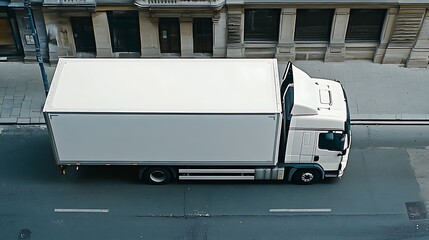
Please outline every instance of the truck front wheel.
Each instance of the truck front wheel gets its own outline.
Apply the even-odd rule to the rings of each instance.
[[[169,169],[158,167],[149,167],[144,170],[140,175],[143,181],[150,184],[157,184],[157,185],[169,183],[172,179],[172,175]]]
[[[314,169],[298,169],[293,175],[292,180],[294,183],[304,185],[308,185],[320,182],[321,180],[321,174],[318,170]]]

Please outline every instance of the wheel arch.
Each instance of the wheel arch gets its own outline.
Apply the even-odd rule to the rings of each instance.
[[[163,166],[155,165],[154,166],[150,165],[146,165],[144,166],[140,166],[139,169],[138,176],[141,180],[144,173],[148,168],[152,168],[154,167],[167,169],[171,174],[174,180],[178,178],[178,172],[176,167],[167,166]]]
[[[314,169],[318,171],[319,171],[321,178],[322,181],[325,177],[325,172],[323,168],[318,164],[288,164],[288,166],[285,166],[290,168],[288,176],[288,179],[287,179],[289,182],[292,181],[292,178],[295,172],[301,169]]]

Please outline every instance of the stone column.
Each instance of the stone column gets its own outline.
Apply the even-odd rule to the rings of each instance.
[[[106,12],[96,12],[92,14],[93,25],[94,27],[94,34],[95,38],[96,46],[97,57],[113,57],[111,43],[110,34],[107,16]]]
[[[63,46],[58,46],[58,29],[59,29],[58,25],[59,25],[56,13],[48,13],[44,12],[44,17],[46,28],[47,36],[47,40],[49,52],[49,63],[53,63],[58,61],[60,49]]]
[[[330,42],[327,51],[325,55],[325,62],[340,62],[345,60],[346,51],[345,48],[345,38],[349,19],[350,9],[348,8],[337,8],[335,12],[331,33]]]
[[[244,19],[243,15],[243,11],[241,7],[229,7],[227,14],[227,28],[228,32],[227,41],[227,58],[239,58],[244,57],[244,49],[243,28]]]
[[[284,63],[288,61],[295,61],[295,50],[294,37],[296,18],[296,8],[283,8],[280,20],[279,37],[279,41],[277,46],[276,51],[275,57],[277,58],[279,62]]]
[[[389,8],[387,12],[383,28],[381,34],[381,36],[380,43],[375,52],[373,61],[375,62],[373,63],[382,63],[386,50],[388,44],[391,38],[394,26],[395,18],[398,12],[398,8]]]
[[[190,17],[182,17],[179,19],[180,23],[180,31],[181,51],[181,57],[192,57],[194,56],[193,51],[193,33],[192,20],[194,20]]]
[[[226,57],[226,12],[222,11],[224,12],[217,12],[213,18],[213,35],[214,33],[213,40],[213,57]]]
[[[416,42],[410,54],[410,56],[406,64],[408,68],[409,67],[427,68],[429,63],[429,10],[426,10],[425,19],[424,17],[423,22]]]
[[[44,13],[45,25],[46,25],[47,41],[49,49],[49,63],[57,63],[59,57],[76,57],[76,50],[73,36],[73,32],[71,24],[69,17],[60,16],[56,13]]]
[[[151,17],[149,13],[147,12],[140,11],[139,14],[140,36],[141,42],[141,57],[159,57],[160,55],[159,35],[158,30],[158,18],[154,17]]]
[[[34,38],[32,36],[32,31],[29,23],[27,17],[26,10],[22,9],[24,11],[18,10],[15,11],[19,30],[20,32],[23,50],[24,56],[24,62],[33,62],[37,61],[36,56],[36,52],[34,43],[30,41]],[[45,24],[44,18],[42,10],[39,6],[32,5],[33,16],[37,31],[39,39],[41,53],[44,60],[47,60],[49,55],[47,40]],[[0,29],[1,34],[3,34],[3,29]]]

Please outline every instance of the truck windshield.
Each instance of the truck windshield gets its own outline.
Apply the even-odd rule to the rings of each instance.
[[[345,126],[345,131],[348,136],[348,144],[349,146],[350,145],[351,137],[351,126],[350,111],[349,109],[347,96],[345,91],[343,87],[343,92],[346,104],[346,108],[347,112]]]
[[[284,109],[285,115],[288,120],[291,120],[292,114],[291,114],[294,103],[294,89],[293,84],[292,84],[288,86],[286,93],[283,99],[284,103]]]
[[[292,117],[292,114],[291,114],[294,103],[294,91],[293,84],[289,84],[287,88],[285,88],[285,90],[283,98],[283,124],[282,128],[280,145],[279,152],[279,161],[284,161],[284,156],[286,148],[286,144],[289,130]]]

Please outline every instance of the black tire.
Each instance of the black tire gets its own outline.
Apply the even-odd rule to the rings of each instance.
[[[141,175],[141,179],[145,182],[150,184],[159,185],[166,184],[170,182],[172,178],[172,175],[169,169],[160,167],[150,167],[145,169]]]
[[[299,169],[293,174],[292,179],[293,183],[303,185],[308,185],[317,183],[321,181],[321,172],[315,169]]]

